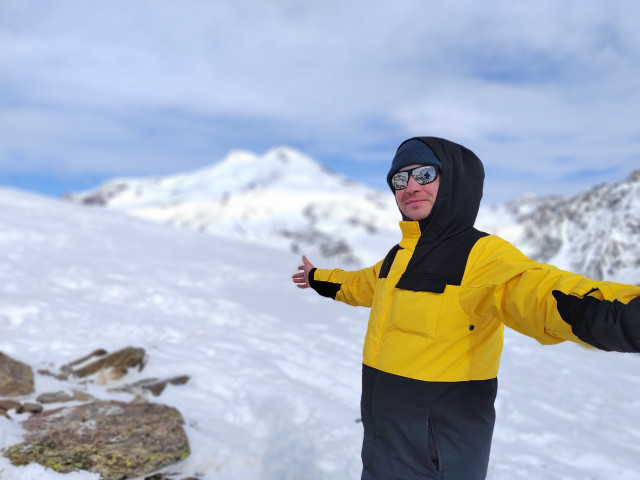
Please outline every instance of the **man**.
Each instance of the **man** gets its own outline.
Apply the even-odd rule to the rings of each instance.
[[[640,352],[640,287],[593,280],[530,260],[508,242],[473,228],[480,204],[484,178],[483,164],[472,151],[452,142],[434,137],[416,137],[403,142],[398,149],[387,177],[402,216],[402,240],[375,266],[358,271],[317,269],[305,258],[293,280],[300,288],[312,287],[321,295],[350,304],[372,308],[364,344],[361,410],[364,429],[362,480],[407,480],[414,479],[473,480],[486,478],[495,415],[494,404],[504,324],[547,345],[568,340],[587,343],[601,349],[628,352]]]

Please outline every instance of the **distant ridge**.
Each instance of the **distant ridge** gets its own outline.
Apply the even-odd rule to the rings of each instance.
[[[597,185],[586,191],[570,196],[525,196],[507,204],[491,209],[482,210],[478,220],[478,226],[503,237],[516,245],[532,258],[597,279],[605,279],[625,283],[640,284],[640,170],[635,170],[622,182]]]
[[[302,153],[288,147],[277,147],[260,156],[244,150],[234,150],[220,161],[206,168],[165,177],[114,179],[90,191],[66,195],[66,201],[121,210],[131,215],[153,221],[287,249],[299,253],[323,257],[348,267],[371,265],[381,259],[401,238],[397,226],[400,216],[391,193],[375,190],[341,176]],[[478,228],[504,237],[534,259],[595,278],[631,283],[640,283],[640,170],[636,170],[623,182],[598,185],[584,192],[570,196],[526,196],[501,206],[481,209],[477,223]]]

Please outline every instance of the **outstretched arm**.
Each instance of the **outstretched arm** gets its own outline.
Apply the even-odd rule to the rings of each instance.
[[[461,305],[470,316],[488,321],[496,320],[521,333],[534,338],[544,344],[553,344],[567,340],[586,343],[603,350],[612,350],[622,352],[640,352],[640,287],[594,280],[531,260],[506,241],[493,236],[487,236],[479,241],[469,257],[469,264],[474,265],[469,275],[465,275],[460,295]]]
[[[310,287],[316,291],[319,295],[349,304],[349,305],[371,307],[374,291],[382,261],[372,267],[354,271],[344,271],[340,269],[318,269],[303,255],[302,264],[298,268],[299,272],[293,275],[292,279],[298,288],[306,289]]]
[[[298,288],[310,288],[309,277],[309,273],[314,267],[304,255],[303,254],[302,259],[303,264],[298,267],[299,273],[294,274],[292,277],[293,281]]]

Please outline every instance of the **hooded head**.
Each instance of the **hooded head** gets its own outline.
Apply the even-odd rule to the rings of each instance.
[[[391,189],[391,177],[403,167],[414,164],[435,165],[439,167],[440,175],[440,183],[434,205],[429,216],[419,221],[423,235],[434,241],[443,240],[474,226],[481,200],[484,178],[484,170],[480,159],[471,151],[462,146],[444,139],[435,137],[415,137],[405,141],[400,145],[394,158],[387,179]]]

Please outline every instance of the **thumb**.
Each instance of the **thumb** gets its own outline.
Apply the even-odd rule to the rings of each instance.
[[[305,255],[303,255],[302,258],[304,265],[305,271],[309,271],[314,268],[314,265],[309,261]]]

